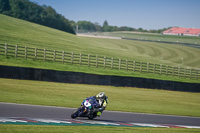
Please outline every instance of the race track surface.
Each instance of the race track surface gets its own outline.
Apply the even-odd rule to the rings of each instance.
[[[133,125],[137,123],[143,124],[143,125],[147,124],[164,125],[169,125],[173,126],[178,125],[184,125],[189,127],[200,128],[200,117],[190,117],[182,116],[162,115],[153,114],[133,113],[124,112],[110,111],[104,111],[100,118],[99,116],[93,120],[88,120],[88,118],[81,118],[71,119],[71,113],[76,109],[72,108],[56,107],[50,106],[46,106],[30,105],[22,104],[2,103],[0,101],[0,122],[4,122],[6,121],[2,119],[16,118],[21,119],[30,118],[28,119],[59,120],[67,120],[67,122],[71,122],[73,121],[76,123],[80,123],[84,121],[88,122],[89,121],[90,123],[93,122],[117,123],[121,123],[124,125]]]

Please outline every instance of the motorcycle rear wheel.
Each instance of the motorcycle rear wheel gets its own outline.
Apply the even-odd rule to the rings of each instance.
[[[89,115],[88,117],[91,121],[94,117],[94,115]]]

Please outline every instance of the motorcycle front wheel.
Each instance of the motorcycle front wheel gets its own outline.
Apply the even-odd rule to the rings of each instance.
[[[76,110],[71,114],[71,118],[73,118],[73,119],[77,117],[78,117],[79,111],[78,109]]]

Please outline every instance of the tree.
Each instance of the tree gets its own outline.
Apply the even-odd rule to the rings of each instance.
[[[111,26],[110,28],[106,19],[103,24],[103,31],[106,32],[110,31],[111,30]]]
[[[109,26],[107,20],[105,20],[103,24],[103,27],[105,27]]]
[[[62,15],[57,13],[52,7],[48,6],[41,6],[29,1],[30,0],[0,0],[0,13],[14,17],[32,22],[46,26],[47,26],[58,29],[64,31],[74,34],[73,28],[71,24],[68,19],[67,19],[63,16]]]
[[[100,24],[96,22],[95,24],[94,22],[94,24],[96,31],[102,31],[102,28]]]
[[[140,32],[143,32],[143,28],[138,28],[139,33]]]
[[[79,28],[79,31],[84,32],[95,32],[96,30],[95,25],[92,23],[88,21],[78,21],[77,24]]]
[[[0,13],[4,14],[7,13],[8,15],[8,11],[10,10],[10,5],[8,0],[0,0]]]

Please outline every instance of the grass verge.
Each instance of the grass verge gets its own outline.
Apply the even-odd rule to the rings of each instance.
[[[80,106],[80,104],[84,98],[95,95],[101,91],[105,91],[109,98],[109,102],[108,106],[106,110],[134,112],[161,114],[181,115],[188,116],[195,116],[200,117],[200,103],[199,105],[200,97],[200,93],[179,92],[173,91],[157,90],[137,88],[125,87],[100,86],[94,85],[70,84],[62,83],[46,82],[36,81],[22,80],[4,79],[0,79],[0,102],[17,103],[29,104],[38,105],[59,106],[64,107],[72,107],[76,108]]]
[[[103,133],[101,132],[108,133],[119,133],[123,132],[130,133],[173,133],[196,133],[200,131],[199,129],[190,129],[178,128],[180,129],[172,128],[152,128],[130,127],[107,127],[103,126],[99,127],[94,126],[90,127],[80,126],[73,127],[75,126],[41,126],[23,125],[0,125],[0,132],[5,133],[25,133],[29,132],[34,133],[44,133],[48,132],[57,133],[57,132],[62,133],[75,133],[79,132],[86,133],[90,132],[99,133]]]
[[[130,71],[116,69],[104,68],[99,68],[84,66],[68,64],[64,64],[56,62],[50,62],[38,61],[27,59],[17,58],[1,56],[0,54],[0,65],[12,66],[25,67],[37,68],[55,70],[62,71],[66,71],[81,72],[94,74],[107,75],[123,76],[136,77],[147,78],[164,80],[175,81],[193,83],[200,83],[200,80],[198,79],[179,78],[178,77],[168,76],[156,74],[143,73]]]

